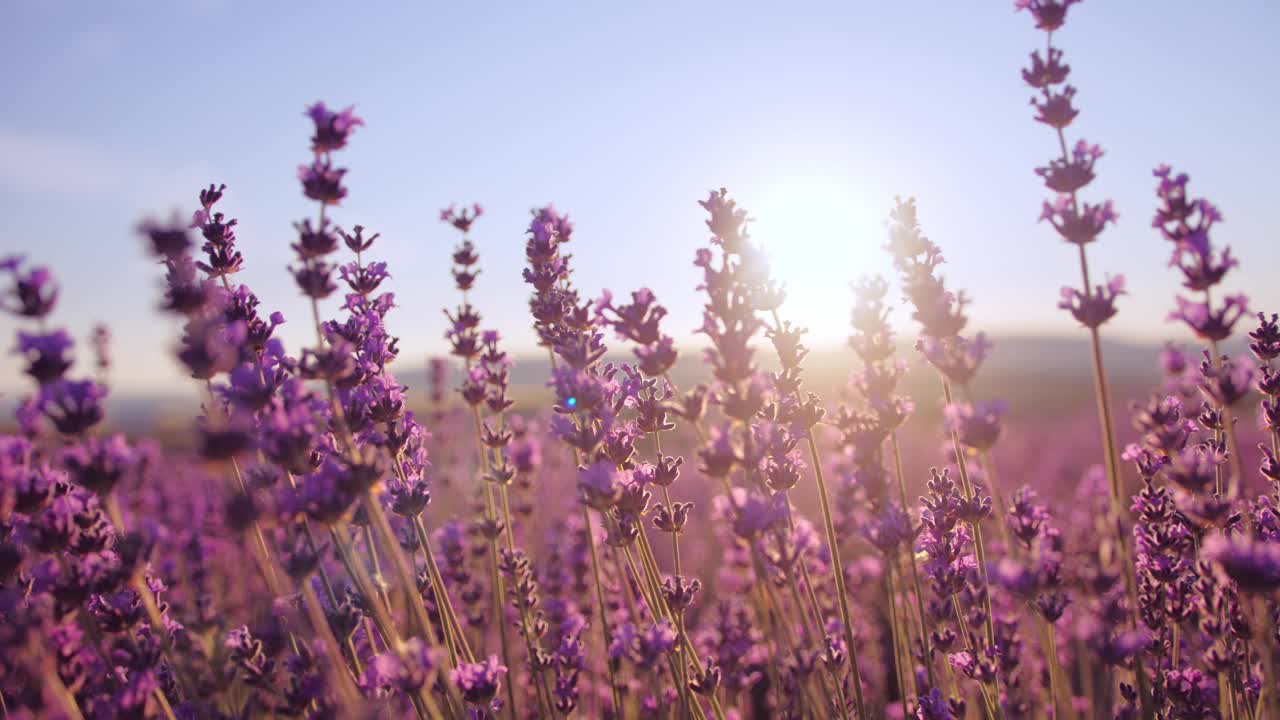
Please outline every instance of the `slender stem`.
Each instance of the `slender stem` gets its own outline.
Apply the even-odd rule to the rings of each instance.
[[[680,549],[679,539],[680,531],[670,533],[671,537],[674,567],[675,576],[681,577],[682,573]],[[655,450],[658,462],[662,462],[663,457],[661,442],[661,432],[659,431],[654,433]],[[662,485],[663,498],[668,510],[672,511],[672,503],[669,491],[667,485]]]
[[[624,548],[625,566],[636,580],[650,613],[655,619],[661,617],[660,607],[664,606],[660,598],[652,598],[646,581],[642,582],[644,577],[636,565],[635,556],[629,546]],[[630,589],[626,582],[622,563],[616,548],[612,548],[614,560],[620,577],[624,578],[623,595],[628,607],[631,617],[638,621],[639,615]],[[700,705],[691,695],[686,686],[681,693],[681,697],[687,711],[691,712],[694,716],[705,720],[705,714]],[[682,644],[666,656],[673,678],[683,678],[684,673],[676,670],[681,667],[679,660],[684,651]],[[684,638],[683,619],[676,617],[677,639]]]
[[[196,697],[185,672],[169,656],[169,652],[172,648],[172,640],[166,628],[153,594],[140,572],[129,579],[129,586],[139,595],[153,633],[160,640],[165,657],[170,663],[186,695],[192,699]],[[120,536],[124,536],[126,528],[117,498],[111,493],[99,496],[110,521]],[[163,693],[159,688],[157,691]]]
[[[331,653],[334,659],[342,657],[342,651],[322,610],[322,606],[319,599],[310,583],[305,579],[299,583],[303,596],[303,603],[313,630],[325,645],[327,652]],[[360,697],[349,671],[344,664],[342,670],[333,667],[331,674],[338,682],[338,691],[349,708],[358,707]]]
[[[1040,626],[1040,632],[1049,672],[1050,692],[1055,708],[1055,717],[1061,717],[1070,720],[1075,720],[1076,714],[1071,699],[1072,695],[1069,679],[1062,668],[1057,648],[1056,634],[1054,626],[1032,608],[1030,613],[1035,615]]]
[[[1114,539],[1130,603],[1130,623],[1137,628],[1139,621],[1136,614],[1139,606],[1135,570],[1129,559],[1131,555],[1128,535],[1123,528],[1123,521],[1125,517],[1124,498],[1109,390],[1098,327],[1091,327],[1090,332],[1096,399],[1101,426],[1106,471],[1111,491]],[[1139,692],[1144,720],[1150,720],[1155,714],[1140,653],[1135,663],[1134,673]],[[1087,261],[1084,245],[1078,245],[1079,259],[1085,293],[1089,292],[1089,278]]]
[[[356,555],[348,539],[351,529],[344,523],[339,523],[331,527],[331,534],[344,567],[371,611],[375,625],[388,647],[398,654],[403,654],[405,647],[405,643],[388,608],[380,602],[367,571]],[[445,699],[452,716],[457,714],[457,708],[463,706],[460,694],[451,683],[446,683]],[[423,631],[429,634],[428,645],[436,645],[434,634],[428,623]],[[424,687],[421,692],[424,701],[429,700],[428,689]]]
[[[475,659],[469,655],[463,655],[463,648],[466,642],[459,629],[453,616],[450,600],[445,596],[442,586],[437,577],[437,570],[427,541],[425,529],[422,525],[420,517],[414,516],[413,521],[414,529],[423,552],[427,557],[428,577],[440,616],[446,642],[446,647],[454,668],[460,664],[459,658],[464,656],[468,663]]]
[[[656,560],[643,526],[638,535],[638,542],[639,554],[646,571],[651,592],[655,599],[653,604],[656,608],[655,617],[671,618],[671,613],[663,600],[659,578],[660,576]],[[700,659],[695,652],[691,641],[684,629],[683,623],[678,623],[677,628],[678,638],[689,650],[692,664],[700,676],[704,670]],[[719,720],[724,720],[725,716],[716,694],[712,693],[708,698],[714,715]]]
[[[1228,699],[1229,716],[1231,720],[1239,720],[1237,704],[1236,684],[1233,674],[1223,672],[1219,676],[1219,680],[1220,686],[1225,686]]]
[[[821,610],[809,576],[808,569],[803,557],[798,557],[796,562],[801,572],[801,582],[797,583],[792,569],[784,569],[786,584],[791,591],[806,634],[813,641],[818,642],[823,636],[821,632],[822,625]],[[795,533],[794,513],[789,502],[785,507],[788,532]],[[785,538],[781,533],[777,533],[780,546]],[[802,585],[806,595],[801,598],[801,588],[796,585]]]
[[[666,605],[661,589],[654,579],[660,576],[650,544],[642,527],[636,545],[644,572],[638,570],[630,545],[624,549],[631,575],[635,578],[651,615],[655,620],[662,619],[672,620],[682,647],[688,642],[682,616],[673,617],[674,613]],[[697,716],[706,717],[700,706],[690,695],[687,686],[679,690],[686,708]],[[683,682],[684,674],[683,666],[679,663],[677,651],[684,652],[678,648],[668,658],[673,677],[678,682]],[[633,618],[638,618],[636,609],[632,603],[630,589],[625,582],[625,576],[619,568],[619,575],[624,581],[623,594],[629,605],[629,609]],[[713,710],[719,706],[713,694],[712,700]],[[606,516],[604,520],[607,524],[610,519]]]
[[[922,589],[914,546],[914,537],[911,544],[907,549],[907,554],[911,570],[913,586],[917,609],[921,643],[927,675],[931,685],[936,685],[929,634],[925,624],[927,616],[924,609]],[[890,434],[890,439],[900,497],[904,512],[909,512],[902,458],[896,431]]]
[[[858,698],[858,713],[860,718],[865,718],[865,711],[861,697],[861,683],[854,649],[850,643],[850,657],[854,673],[855,693]],[[808,571],[807,566],[801,560],[801,573],[806,585],[815,617],[821,618],[820,610]],[[809,450],[812,462],[815,468],[815,476],[820,477],[821,460],[818,456],[817,447],[810,430]],[[833,531],[827,534],[828,543],[831,547],[832,557],[838,559],[838,541]],[[770,310],[775,329],[781,329],[783,325],[777,306]],[[839,578],[838,591],[843,582],[843,566],[836,560],[836,574]],[[797,404],[801,404],[803,400],[800,394],[799,384],[792,391],[792,397]],[[787,521],[789,530],[794,531],[794,525],[788,505]],[[850,619],[842,607],[842,619],[848,629]],[[826,488],[820,488],[825,508],[826,501]],[[832,669],[833,682],[839,687],[840,681]],[[846,714],[847,708],[842,705],[840,714]],[[786,365],[787,361],[779,354],[778,359]],[[797,362],[796,369],[801,369]]]
[[[1123,519],[1126,515],[1123,486],[1107,377],[1105,369],[1098,325],[1089,327],[1096,400],[1104,451],[1104,465],[1110,486],[1112,513],[1114,517],[1114,536],[1131,608],[1130,621],[1136,627],[1139,623],[1136,613],[1139,606],[1134,568],[1130,562],[1129,538],[1123,527]],[[1140,656],[1135,664],[1135,674],[1141,700],[1144,720],[1149,720],[1155,715]],[[1077,244],[1083,294],[1087,298],[1093,294],[1085,245]],[[1064,129],[1058,127],[1056,131],[1061,161],[1067,164],[1070,160]],[[1078,193],[1072,190],[1070,197],[1072,212],[1078,212]],[[1046,33],[1046,53],[1052,54],[1052,31]]]
[[[496,542],[491,542],[489,549],[492,591],[493,595],[494,611],[499,628],[500,645],[505,664],[509,669],[513,677],[506,683],[509,703],[509,714],[514,718],[515,699],[514,692],[514,667],[511,661],[511,655],[507,630],[505,587],[505,583],[499,568],[498,551]]]
[[[994,615],[992,611],[990,586],[988,576],[985,546],[980,522],[970,521],[977,558],[979,574],[982,584],[985,621],[984,626],[988,647],[996,648],[994,626]],[[972,503],[975,498],[975,489],[969,476],[964,450],[955,431],[951,429],[949,433],[958,467],[966,500]],[[953,402],[953,397],[949,381],[943,375],[942,380],[945,403],[950,406]],[[995,716],[1002,717],[998,704],[994,709]],[[996,677],[997,691],[999,686],[999,673]]]
[[[362,505],[371,521],[375,536],[382,547],[385,555],[389,556],[398,584],[407,592],[413,593],[416,589],[416,579],[382,508],[381,503],[371,488],[362,497]],[[419,599],[414,599],[410,604],[411,614],[424,634],[424,639],[431,645],[437,644],[434,631],[426,612],[423,602]]]
[[[372,573],[371,577],[380,596],[387,607],[393,607],[382,572],[381,565],[370,525],[366,524],[361,529],[364,540],[366,553]]]
[[[600,563],[595,543],[589,511],[586,505],[581,505],[585,530],[591,557],[598,608],[605,651],[604,659],[608,673],[611,696],[615,713],[621,713],[622,704],[613,666],[608,656],[609,650],[612,644],[612,633],[609,627],[600,571]]]
[[[646,601],[650,608],[655,619],[666,619],[670,617],[670,612],[663,600],[660,583],[658,579],[659,573],[653,553],[643,530],[637,536],[637,546],[642,568],[645,572],[636,576],[643,589],[647,588]]]
[[[751,554],[757,577],[756,585],[760,590],[765,618],[772,626],[772,635],[779,640],[784,640],[789,647],[788,652],[796,652],[801,648],[793,628],[785,619],[784,604],[777,594],[772,582],[768,577],[760,551],[754,546]],[[808,695],[807,685],[801,688],[802,696],[806,702],[815,705],[821,705]],[[783,686],[775,676],[776,687],[781,690]],[[776,675],[776,668],[770,667],[771,671]]]
[[[1229,497],[1234,498],[1240,497],[1244,478],[1237,434],[1235,426],[1236,422],[1235,417],[1229,406],[1221,405],[1218,408],[1222,425],[1224,429],[1228,446],[1228,455],[1231,471],[1231,477],[1227,491]],[[1223,361],[1218,342],[1213,340],[1210,344],[1212,362],[1220,369]],[[1206,303],[1208,303],[1208,293],[1206,289]]]
[[[985,475],[990,492],[994,500],[994,506],[995,524],[1001,541],[1006,549],[1011,549],[1013,545],[1006,520],[1007,514],[1003,495],[998,485],[996,466],[993,454],[990,450],[984,450],[979,455],[980,466]]]
[[[910,717],[908,706],[908,690],[905,679],[912,672],[912,668],[906,666],[906,659],[910,657],[910,650],[904,647],[905,635],[899,620],[895,590],[894,586],[892,565],[889,565],[884,576],[886,585],[886,593],[890,617],[890,622],[894,652],[894,665],[904,719]]]
[[[807,441],[818,487],[819,495],[827,541],[832,558],[833,570],[844,633],[851,665],[856,707],[859,720],[868,719],[861,684],[861,676],[845,584],[844,567],[840,554],[828,492],[816,443],[810,432]]]
[[[493,536],[490,540],[491,565],[494,588],[495,610],[500,622],[500,637],[505,661],[512,676],[511,681],[506,684],[510,703],[509,712],[515,718],[514,668],[511,664],[505,617],[505,580],[500,571],[498,538]],[[485,502],[486,520],[493,522],[498,520],[498,506],[489,480],[490,460],[483,443],[482,423],[478,405],[472,405],[472,414],[479,456],[479,466]],[[546,679],[535,669],[534,639],[528,623],[526,610],[522,603],[517,603],[523,633],[527,642],[531,677],[535,678],[540,688],[538,695],[541,703]],[[505,486],[500,486],[504,531],[509,550],[515,549],[513,532]]]
[[[1278,672],[1274,661],[1276,629],[1274,618],[1263,595],[1257,595],[1254,599],[1254,613],[1257,617],[1257,624],[1261,630],[1259,643],[1259,650],[1266,679],[1266,687],[1262,689],[1266,697],[1268,717],[1280,718],[1280,672]]]
[[[50,655],[49,667],[43,672],[45,685],[69,720],[85,720],[73,695],[62,681],[56,668],[52,666],[52,655]],[[156,696],[169,720],[174,718],[173,712],[162,692],[158,688]],[[9,716],[8,709],[0,698],[0,707],[4,707],[4,718]]]
[[[966,649],[976,661],[981,658],[974,644],[974,638],[963,610],[959,604],[958,595],[953,594],[951,598],[952,610],[955,615],[962,636],[965,640]],[[977,684],[984,701],[985,708],[991,718],[1000,717],[998,705],[992,698],[986,683],[979,678]]]

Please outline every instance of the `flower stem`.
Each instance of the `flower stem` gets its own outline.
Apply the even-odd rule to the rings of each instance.
[[[604,659],[608,673],[611,696],[615,713],[621,713],[621,700],[613,667],[608,657],[609,649],[612,643],[612,633],[608,625],[607,614],[600,571],[600,564],[593,533],[590,515],[586,505],[581,505],[585,530],[590,552],[602,634],[604,642]]]
[[[682,571],[679,538],[680,532],[671,532],[672,549],[675,575],[679,577],[682,576]],[[658,460],[660,463],[663,457],[660,437],[662,432],[658,431],[654,433],[655,452]],[[664,484],[662,487],[663,498],[668,510],[673,512],[672,503],[668,487]]]
[[[505,616],[506,604],[505,580],[499,568],[499,539],[493,536],[490,540],[490,554],[494,587],[495,611],[500,623],[499,628],[504,660],[513,679],[506,684],[510,706],[509,710],[511,717],[515,717],[514,675],[515,670],[511,663]],[[492,522],[498,519],[498,507],[489,479],[490,461],[483,442],[482,423],[478,405],[472,405],[472,412],[479,457],[479,468],[485,503],[486,520]],[[545,678],[536,668],[534,641],[523,603],[517,603],[522,632],[526,639],[531,678],[535,679],[539,687],[539,700],[541,704],[546,693]],[[508,550],[515,550],[512,524],[506,494],[506,486],[500,486],[502,519]],[[543,708],[543,712],[550,712],[549,708]]]
[[[905,647],[905,633],[900,623],[893,577],[893,567],[889,564],[884,575],[886,585],[885,589],[887,598],[894,651],[894,665],[904,719],[909,717],[908,696],[912,694],[908,691],[906,679],[913,670],[907,666],[907,660],[910,656],[910,649]]]
[[[924,609],[923,595],[913,541],[907,549],[907,553],[911,570],[913,587],[916,601],[921,644],[924,656],[924,662],[928,678],[931,685],[936,686],[936,679],[933,666],[932,650],[930,644],[929,634],[925,624],[927,616]],[[899,493],[904,512],[907,512],[908,504],[903,466],[900,447],[896,431],[890,434],[890,438]]]
[[[1262,660],[1266,684],[1262,691],[1265,696],[1268,717],[1280,718],[1280,674],[1277,670],[1274,658],[1274,648],[1276,633],[1274,618],[1263,595],[1257,595],[1254,599],[1254,613],[1257,617],[1257,623],[1262,630],[1259,645],[1259,654]]]
[[[856,707],[859,720],[866,720],[867,716],[861,683],[861,678],[844,576],[844,567],[841,559],[828,492],[816,442],[810,432],[807,441],[817,483],[826,536],[833,563],[833,570],[844,633],[851,665]]]
[[[172,639],[166,629],[154,596],[146,583],[142,573],[138,571],[129,580],[130,587],[139,595],[152,630],[160,641],[165,655],[173,669],[185,694],[194,701],[196,697],[185,671],[172,661],[169,652],[172,648]],[[107,494],[100,497],[109,519],[119,535],[124,537],[126,529],[118,501],[114,494]],[[163,694],[163,690],[158,688],[157,692]]]
[[[1222,425],[1226,436],[1231,473],[1231,477],[1227,490],[1228,498],[1239,498],[1243,490],[1242,486],[1244,477],[1235,424],[1235,417],[1229,406],[1221,405],[1218,408]],[[1223,363],[1218,341],[1211,341],[1210,346],[1212,361],[1216,367],[1221,368]],[[1206,292],[1206,304],[1209,300],[1207,290]]]
[[[1069,679],[1064,672],[1058,655],[1056,637],[1054,626],[1032,608],[1031,613],[1035,615],[1038,621],[1042,644],[1042,648],[1049,670],[1050,695],[1055,708],[1055,717],[1064,718],[1068,720],[1075,720],[1076,716],[1071,700],[1071,691]]]
[[[442,575],[432,553],[428,534],[420,516],[414,516],[413,521],[414,529],[426,560],[428,574],[442,617],[442,622],[451,653],[455,655],[454,662],[456,667],[460,658],[468,662],[474,662],[474,657],[445,588]]]

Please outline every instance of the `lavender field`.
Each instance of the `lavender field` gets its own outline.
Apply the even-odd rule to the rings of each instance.
[[[1048,246],[1054,260],[1016,269],[995,245],[979,250],[980,282],[960,288],[947,269],[964,260],[925,197],[903,196],[874,210],[880,235],[852,239],[878,260],[813,271],[837,274],[850,291],[816,306],[791,301],[806,277],[785,271],[788,241],[761,241],[755,211],[729,186],[682,199],[701,218],[676,234],[680,263],[612,266],[607,290],[583,282],[579,256],[607,247],[568,206],[538,205],[517,225],[483,205],[419,196],[420,261],[396,263],[405,241],[350,210],[350,199],[381,192],[361,181],[358,146],[382,132],[379,114],[325,98],[293,118],[297,217],[290,228],[258,229],[230,215],[242,200],[233,177],[183,189],[186,204],[170,215],[139,209],[124,254],[146,255],[149,317],[106,316],[82,328],[71,281],[89,260],[45,257],[41,239],[7,234],[0,256],[0,300],[16,356],[0,438],[0,718],[385,718],[743,720],[1280,719],[1280,318],[1258,300],[1275,297],[1261,237],[1227,246],[1224,215],[1180,166],[1154,166],[1123,220],[1103,190],[1107,157],[1082,131],[1070,56],[1087,53],[1090,5],[1074,0],[1015,0],[1025,58],[1019,91],[1033,99],[1016,121],[1036,129],[1044,153],[1015,168],[1043,202],[1009,208],[1024,243]],[[990,333],[978,319],[1022,312],[1009,298],[977,314],[1011,273],[1056,288],[1059,325]],[[1097,258],[1110,243],[1143,243],[1142,274],[1176,281],[1178,292],[1140,299],[1159,311],[1134,320],[1125,278]],[[117,393],[119,373],[160,373],[178,367],[184,386]],[[445,307],[407,303],[401,288],[435,288]],[[167,337],[142,349],[130,341],[140,324]],[[807,330],[834,325],[848,342],[826,345]],[[674,283],[697,294],[670,299],[649,288]],[[287,315],[266,298],[290,295]]]

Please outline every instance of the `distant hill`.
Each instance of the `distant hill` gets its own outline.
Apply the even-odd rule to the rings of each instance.
[[[1087,336],[1074,337],[1018,335],[993,338],[994,346],[972,389],[976,397],[1005,399],[1015,414],[1044,414],[1072,410],[1093,402],[1091,352]],[[117,391],[108,398],[108,416],[111,426],[138,434],[164,429],[171,431],[189,427],[201,401],[194,391],[140,394]],[[1159,382],[1158,357],[1161,344],[1106,340],[1103,349],[1109,378],[1118,410],[1125,408],[1131,399],[1143,396]],[[830,347],[815,349],[806,361],[807,386],[835,406],[857,361],[851,350]],[[550,362],[543,352],[516,356],[511,375],[518,409],[532,409],[546,397]],[[917,400],[918,412],[933,415],[939,408],[936,377],[909,343],[903,343],[899,352],[910,364],[902,390]],[[684,351],[670,376],[682,388],[710,379],[699,348]],[[398,364],[396,376],[409,387],[412,406],[426,403],[426,364],[404,361]],[[11,427],[15,397],[0,395],[0,427]],[[759,344],[756,358],[762,368],[773,369],[773,351],[766,341]],[[630,362],[634,358],[628,353],[616,353],[606,359],[616,362]],[[449,383],[455,387],[463,375],[458,368]]]

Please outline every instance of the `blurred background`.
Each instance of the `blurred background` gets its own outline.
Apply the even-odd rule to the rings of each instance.
[[[813,384],[837,388],[854,360],[842,350],[853,279],[868,273],[892,274],[881,246],[894,196],[917,196],[924,230],[945,250],[947,281],[973,295],[971,327],[996,338],[993,360],[981,376],[999,378],[1017,413],[1056,413],[1092,402],[1087,337],[1057,305],[1059,286],[1077,281],[1074,252],[1036,221],[1045,192],[1032,170],[1057,152],[1050,132],[1035,122],[1019,70],[1042,38],[1008,3],[689,3],[391,4],[357,15],[348,3],[198,1],[87,4],[58,0],[8,0],[0,13],[0,256],[18,252],[52,269],[63,288],[55,320],[78,336],[81,372],[88,372],[88,339],[94,323],[105,322],[113,334],[112,419],[135,430],[165,424],[170,410],[188,427],[193,389],[170,356],[179,327],[156,312],[160,273],[134,232],[141,218],[191,214],[200,188],[211,182],[229,185],[221,209],[236,217],[246,268],[240,278],[290,321],[308,316],[288,273],[293,222],[314,212],[295,181],[296,166],[308,160],[307,103],[353,104],[366,122],[343,155],[351,195],[333,215],[343,226],[362,224],[383,234],[372,254],[390,263],[398,305],[387,323],[402,339],[398,378],[421,390],[426,356],[445,353],[443,307],[457,303],[447,264],[457,232],[437,220],[442,206],[480,202],[487,212],[472,232],[484,267],[472,299],[521,360],[515,378],[531,393],[547,375],[527,317],[522,248],[529,208],[551,202],[574,220],[576,284],[588,294],[651,287],[672,313],[666,324],[691,361],[701,345],[693,250],[707,239],[698,200],[723,185],[749,210],[789,292],[786,315],[811,329]],[[1273,91],[1280,3],[1235,1],[1208,15],[1196,2],[1093,2],[1061,35],[1082,111],[1073,129],[1106,149],[1088,200],[1113,199],[1121,219],[1089,253],[1097,274],[1125,274],[1130,294],[1104,332],[1119,405],[1156,381],[1156,351],[1165,340],[1187,340],[1184,328],[1165,320],[1179,286],[1163,239],[1149,226],[1155,196],[1151,168],[1164,161],[1192,174],[1192,191],[1215,200],[1227,218],[1214,234],[1243,260],[1230,289],[1249,293],[1257,310],[1279,309],[1273,173],[1280,161],[1273,125],[1280,103]],[[26,387],[18,358],[0,357],[0,410]],[[306,322],[293,322],[278,333],[294,350],[310,337]]]

